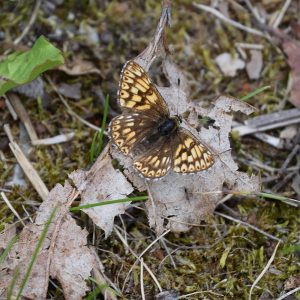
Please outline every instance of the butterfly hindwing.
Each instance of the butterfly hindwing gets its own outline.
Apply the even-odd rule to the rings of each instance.
[[[207,169],[213,165],[214,161],[212,154],[206,146],[201,143],[188,131],[182,128],[180,128],[176,134],[176,138],[173,139],[173,170],[178,173],[192,173],[201,171]]]
[[[166,175],[171,168],[172,164],[172,150],[169,141],[161,137],[157,140],[147,152],[135,160],[133,164],[136,169],[145,177],[151,179],[160,178]]]
[[[121,108],[146,114],[150,115],[153,117],[159,118],[162,116],[167,116],[169,113],[166,103],[149,77],[142,67],[133,61],[128,61],[125,65],[122,71],[121,75],[119,91],[119,103]]]

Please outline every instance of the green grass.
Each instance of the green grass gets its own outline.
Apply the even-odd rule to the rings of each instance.
[[[8,244],[4,251],[0,257],[0,266],[3,263],[13,246],[17,241],[19,238],[19,236],[17,235],[15,236],[14,236]]]
[[[260,93],[261,93],[266,90],[270,88],[272,86],[267,85],[257,89],[241,98],[240,100],[245,101],[246,101]]]
[[[148,196],[139,196],[135,197],[127,198],[122,199],[110,200],[103,201],[80,206],[70,208],[69,210],[72,211],[76,211],[84,209],[92,208],[94,207],[120,203],[133,202],[144,201],[148,199]]]
[[[20,298],[28,280],[35,262],[40,251],[42,246],[45,239],[51,223],[56,213],[57,209],[57,207],[55,207],[52,211],[50,216],[46,223],[44,228],[41,234],[41,236],[36,246],[32,256],[30,262],[28,266],[24,277],[22,281],[17,295],[16,300],[20,299]]]
[[[107,95],[105,99],[105,103],[104,108],[102,122],[101,127],[101,131],[97,131],[94,135],[91,146],[90,151],[90,163],[92,163],[94,161],[95,157],[98,157],[102,150],[103,146],[103,141],[104,133],[106,125],[107,118],[108,114],[109,106],[109,95]]]

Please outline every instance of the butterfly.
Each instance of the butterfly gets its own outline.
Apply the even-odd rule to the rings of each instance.
[[[133,166],[138,171],[147,179],[154,179],[164,177],[171,169],[177,173],[193,173],[208,169],[215,163],[211,151],[187,130],[180,126],[181,120],[180,116],[171,116],[166,103],[146,72],[140,65],[133,61],[128,61],[123,68],[121,74],[118,95],[119,104],[123,113],[112,120],[110,124],[110,132],[112,143],[117,146],[122,153],[126,155],[136,152],[135,149],[142,149],[137,157],[133,159]]]

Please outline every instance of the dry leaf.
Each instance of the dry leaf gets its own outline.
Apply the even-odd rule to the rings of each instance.
[[[299,52],[300,46],[300,41],[290,39],[284,41],[282,46],[285,53],[287,54],[288,58],[288,63],[291,69],[292,77],[292,84],[290,99],[288,100],[298,108],[300,108],[300,50]]]
[[[6,225],[4,229],[0,234],[0,249],[5,249],[7,245],[13,238],[16,234],[16,226],[14,225]]]
[[[250,79],[259,79],[260,75],[263,65],[262,52],[259,50],[250,50],[250,54],[251,58],[249,62],[247,63],[246,68],[247,73]]]
[[[215,60],[218,66],[221,70],[224,75],[229,77],[233,77],[237,74],[237,70],[246,68],[245,67],[245,62],[242,60],[238,58],[236,54],[235,54],[234,58],[230,53],[222,53],[215,58]]]
[[[287,56],[287,61],[291,69],[292,81],[291,93],[290,96],[289,101],[298,108],[300,108],[300,50],[299,52],[300,46],[300,36],[299,38],[300,27],[299,23],[295,23],[292,28],[295,35],[297,39],[291,37],[284,32],[278,29],[273,29],[272,32],[281,40],[281,44],[284,52]]]
[[[92,62],[83,60],[79,58],[74,58],[76,59],[72,61],[58,67],[58,69],[68,74],[68,75],[75,76],[90,74],[97,74],[101,75],[101,74],[100,70],[96,68]]]
[[[61,83],[58,87],[58,91],[64,96],[72,99],[79,100],[81,99],[81,86],[82,86],[80,82],[73,84],[69,84]]]
[[[120,171],[113,168],[111,158],[107,152],[107,147],[103,153],[94,164],[90,171],[79,170],[74,172],[69,176],[73,181],[76,186],[81,193],[81,200],[80,205],[83,205],[100,202],[104,200],[110,200],[124,198],[133,192],[133,187],[126,179],[124,175]],[[106,238],[111,233],[113,226],[115,216],[124,213],[130,203],[113,204],[97,207],[82,210],[87,213],[94,223],[104,230]]]
[[[19,273],[13,293],[14,296],[18,292],[19,288],[33,254],[35,248],[39,240],[45,224],[49,218],[54,207],[58,206],[57,212],[50,226],[40,252],[34,265],[30,276],[22,295],[31,299],[45,299],[48,286],[49,276],[58,280],[63,288],[64,295],[66,299],[82,299],[88,289],[87,285],[85,281],[89,276],[94,264],[94,259],[90,249],[86,246],[88,233],[85,229],[81,229],[72,218],[67,209],[66,205],[72,195],[73,188],[67,182],[65,186],[57,185],[50,193],[47,199],[41,205],[38,212],[35,223],[26,226],[21,233],[18,242],[15,243],[7,258],[1,266],[0,273],[1,280],[0,285],[0,298],[3,299],[15,273]]]

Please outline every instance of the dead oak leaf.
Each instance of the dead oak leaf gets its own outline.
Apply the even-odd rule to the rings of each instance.
[[[188,120],[181,125],[190,131],[212,150],[215,155],[215,164],[209,169],[198,173],[187,175],[178,174],[171,172],[158,181],[142,179],[132,167],[132,158],[126,157],[112,147],[111,152],[112,156],[120,161],[124,168],[124,172],[129,179],[140,191],[147,190],[151,199],[146,204],[150,225],[160,234],[168,227],[173,231],[185,231],[189,229],[191,224],[197,224],[215,209],[217,204],[223,196],[223,186],[235,191],[254,192],[260,190],[258,177],[254,176],[249,177],[246,173],[238,172],[238,167],[231,155],[229,138],[233,117],[232,112],[239,111],[245,114],[253,113],[255,109],[249,105],[234,98],[222,96],[217,99],[210,110],[204,109],[200,106],[188,101],[188,90],[183,74],[168,58],[164,64],[165,73],[170,83],[170,87],[157,87],[159,91],[167,102],[171,115],[182,114],[187,111],[190,113]],[[215,121],[214,126],[198,129],[198,117],[205,115]],[[184,83],[182,89],[178,82]]]
[[[111,158],[107,152],[108,146],[103,152],[103,153],[97,160],[90,170],[86,172],[82,170],[75,171],[69,176],[72,180],[81,194],[81,200],[80,205],[95,203],[105,200],[109,200],[125,198],[133,192],[133,187],[126,179],[124,175],[120,171],[113,168]],[[111,233],[113,226],[115,216],[124,213],[130,203],[127,203],[123,203],[113,204],[86,209],[82,209],[93,221],[98,226],[105,231],[106,238]]]
[[[15,274],[19,273],[16,282],[12,295],[16,296],[37,244],[40,238],[46,222],[49,218],[54,207],[57,206],[58,210],[50,226],[44,241],[22,295],[30,299],[45,299],[48,287],[49,276],[58,280],[63,288],[64,295],[66,299],[82,299],[88,289],[87,285],[85,281],[90,275],[94,262],[93,256],[89,249],[86,245],[87,231],[80,228],[75,222],[67,210],[66,204],[70,199],[73,189],[68,182],[64,186],[56,185],[49,194],[45,202],[43,202],[38,211],[35,223],[25,226],[20,234],[20,238],[14,245],[0,269],[1,278],[0,285],[0,298],[5,296]]]

